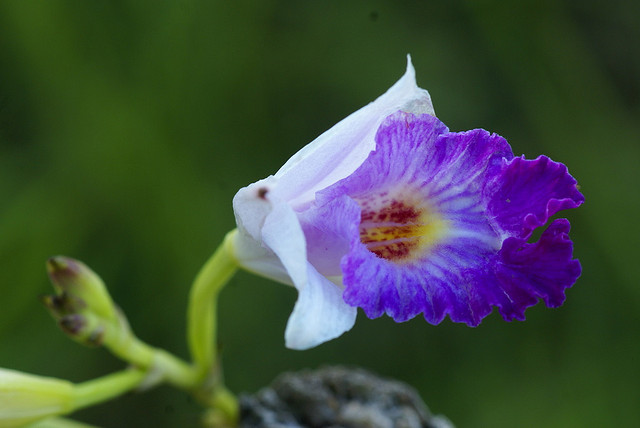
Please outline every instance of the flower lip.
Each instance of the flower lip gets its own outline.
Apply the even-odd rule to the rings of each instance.
[[[540,221],[559,207],[578,206],[582,200],[564,166],[542,158],[531,161],[513,157],[510,147],[502,137],[480,130],[458,133],[448,132],[438,119],[427,115],[413,115],[400,112],[389,117],[377,132],[377,148],[354,174],[320,193],[317,218],[322,217],[325,225],[337,224],[349,217],[357,228],[340,226],[352,243],[341,263],[345,288],[344,298],[349,304],[361,307],[371,319],[386,313],[400,323],[422,313],[428,322],[438,324],[448,315],[453,321],[475,326],[496,306],[507,320],[524,318],[524,310],[542,298],[549,305],[556,305],[564,289],[572,285],[579,274],[579,265],[571,256],[571,244],[562,223],[552,223],[540,243],[528,244],[519,232],[533,211]],[[346,216],[341,198],[353,199],[362,211],[357,219]],[[493,214],[505,195],[520,202],[520,207],[512,207],[502,216]],[[329,228],[325,234],[339,234]],[[566,268],[567,275],[556,274]]]

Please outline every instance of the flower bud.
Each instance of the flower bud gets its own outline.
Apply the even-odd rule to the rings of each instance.
[[[47,417],[64,414],[73,410],[74,400],[73,384],[63,380],[47,377],[43,377],[0,368],[0,427],[19,427]]]
[[[111,327],[120,328],[126,328],[126,323],[113,302],[101,278],[80,261],[61,256],[51,257],[47,262],[47,271],[57,294],[42,297],[43,302],[64,332],[75,340],[89,346],[98,346],[102,344],[105,332]]]
[[[115,318],[114,304],[103,282],[99,276],[88,267],[80,261],[62,256],[50,257],[47,263],[47,270],[50,278],[59,296],[66,296],[66,302],[74,307],[76,313],[84,304],[95,314],[101,318],[110,319]]]

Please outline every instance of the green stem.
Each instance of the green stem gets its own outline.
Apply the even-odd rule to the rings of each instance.
[[[234,424],[237,423],[239,416],[239,405],[236,396],[222,385],[220,385],[214,392],[212,399],[211,406],[215,411],[219,411],[224,416],[223,418],[226,422]]]
[[[103,402],[116,397],[138,386],[145,380],[147,373],[137,369],[129,369],[75,385],[74,390],[74,402],[72,406],[72,411]]]
[[[198,378],[202,380],[208,375],[216,358],[216,327],[217,297],[220,291],[238,269],[238,264],[232,254],[232,241],[237,230],[233,230],[227,234],[223,242],[213,255],[205,264],[196,277],[191,290],[187,315],[188,327],[188,345],[198,374]]]
[[[164,350],[153,347],[143,342],[135,336],[126,323],[121,318],[119,326],[107,331],[105,335],[105,346],[109,348],[112,353],[139,368],[156,375],[159,381],[164,380],[176,386],[186,389],[192,389],[197,386],[198,380],[197,372],[192,366]]]
[[[193,366],[161,349],[155,348],[141,341],[134,335],[123,316],[106,326],[103,335],[104,345],[118,357],[134,365],[136,369],[128,370],[76,385],[73,410],[89,406],[110,399],[151,380],[166,381],[176,386],[191,390],[207,404],[222,421],[233,423],[238,417],[238,406],[236,398],[223,384],[221,373],[211,373],[218,362],[215,348],[217,297],[220,291],[237,270],[238,264],[232,254],[232,240],[236,231],[227,234],[223,242],[197,275],[191,290],[188,311],[188,342],[193,360]]]
[[[70,419],[58,417],[51,418],[47,418],[38,422],[28,425],[28,428],[98,428],[98,427],[75,421]]]

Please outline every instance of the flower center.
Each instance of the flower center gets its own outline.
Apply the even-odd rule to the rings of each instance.
[[[425,256],[428,252],[446,233],[448,229],[448,224],[437,212],[431,209],[426,201],[418,199],[415,195],[405,189],[401,192],[384,192],[357,200],[361,208],[360,239],[367,249],[382,258],[397,263],[406,263]]]

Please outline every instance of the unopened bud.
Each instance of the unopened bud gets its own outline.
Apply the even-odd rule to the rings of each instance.
[[[72,314],[61,317],[59,321],[60,326],[67,334],[72,335],[77,335],[87,328],[87,322],[86,317],[80,314]]]
[[[50,278],[60,298],[64,300],[61,305],[65,307],[70,306],[75,309],[71,312],[76,312],[86,309],[81,306],[86,305],[92,312],[101,318],[108,319],[114,319],[115,315],[114,304],[101,278],[82,262],[63,256],[50,257],[47,263],[47,270]]]
[[[106,326],[104,324],[101,320],[94,317],[89,314],[82,315],[80,314],[70,314],[59,319],[58,323],[61,329],[68,335],[80,342],[88,346],[98,346],[102,345]]]
[[[98,346],[102,344],[107,330],[112,334],[117,334],[123,330],[127,330],[128,326],[123,316],[115,306],[102,280],[89,268],[81,262],[67,257],[58,256],[50,258],[47,262],[47,270],[57,294],[45,296],[41,299],[63,331],[74,340],[89,346]]]

